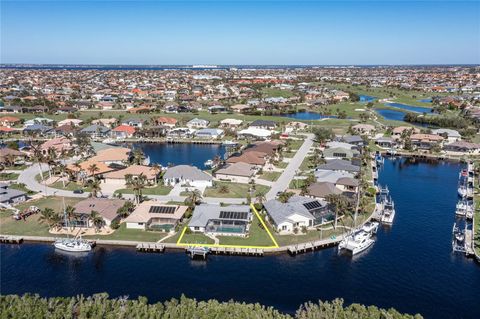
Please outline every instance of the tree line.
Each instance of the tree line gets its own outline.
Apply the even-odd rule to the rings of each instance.
[[[106,293],[102,293],[87,297],[82,296],[43,298],[37,295],[26,294],[22,296],[16,295],[0,295],[0,318],[74,318],[78,319],[87,318],[110,318],[114,319],[129,318],[194,318],[198,319],[223,318],[243,318],[248,319],[252,318],[273,319],[328,319],[333,318],[354,319],[381,319],[385,318],[392,319],[421,319],[421,315],[414,315],[402,314],[394,309],[385,309],[357,304],[345,306],[342,299],[336,299],[330,302],[305,303],[292,315],[283,313],[272,307],[268,307],[258,304],[249,304],[232,301],[220,302],[216,300],[200,301],[182,296],[179,300],[174,299],[161,303],[161,302],[150,304],[145,296],[137,299],[129,299],[125,297],[110,299]]]

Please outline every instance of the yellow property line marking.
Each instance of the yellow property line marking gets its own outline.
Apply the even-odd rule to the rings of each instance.
[[[274,244],[273,246],[258,246],[238,245],[234,245],[212,244],[197,244],[181,243],[181,241],[185,233],[188,226],[185,226],[176,244],[180,246],[190,246],[213,247],[236,248],[254,248],[258,249],[269,248],[279,248],[278,244],[268,228],[263,220],[263,219],[255,208],[253,204],[250,205],[255,214],[260,221],[265,230]]]

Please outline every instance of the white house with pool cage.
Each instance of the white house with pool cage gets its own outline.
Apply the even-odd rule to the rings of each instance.
[[[222,236],[239,236],[243,237],[247,236],[253,216],[249,205],[234,205],[223,207],[218,205],[202,204],[203,205],[196,206],[191,219],[188,225],[189,229],[194,232],[201,232],[208,234]]]

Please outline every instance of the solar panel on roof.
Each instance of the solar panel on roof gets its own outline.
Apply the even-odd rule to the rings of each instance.
[[[175,207],[167,206],[151,206],[149,210],[149,213],[164,214],[172,214],[174,213],[176,209]]]
[[[239,212],[225,211],[221,211],[220,214],[219,218],[222,219],[238,219],[243,220],[247,219],[248,215],[248,213],[246,212]]]
[[[306,209],[311,210],[319,208],[323,207],[322,206],[318,201],[313,201],[311,202],[305,203],[303,204]]]

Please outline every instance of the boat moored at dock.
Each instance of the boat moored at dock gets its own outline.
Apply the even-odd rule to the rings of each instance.
[[[339,246],[339,251],[347,251],[354,255],[358,254],[364,251],[373,245],[375,241],[372,237],[372,234],[367,232],[362,229],[357,231],[346,237],[340,242]]]
[[[65,238],[63,239],[59,239],[55,241],[53,245],[57,249],[70,252],[88,252],[92,250],[92,246],[91,243],[80,238]]]

